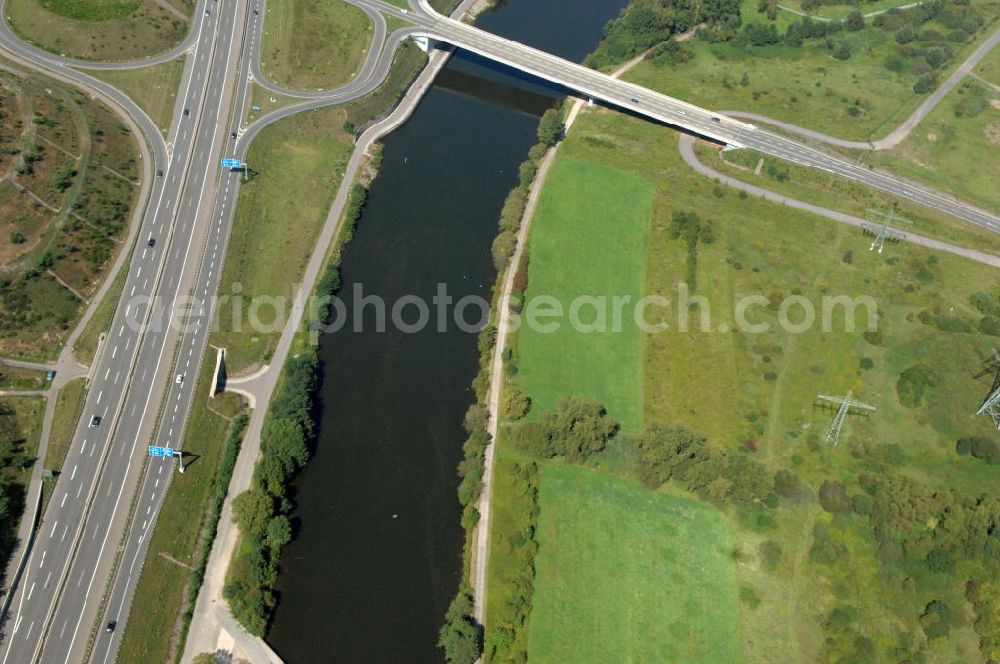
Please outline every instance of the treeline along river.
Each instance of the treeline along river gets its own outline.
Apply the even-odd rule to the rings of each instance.
[[[462,456],[463,414],[475,398],[470,386],[478,368],[476,335],[451,325],[440,333],[435,323],[418,333],[405,333],[388,324],[384,333],[376,330],[374,305],[364,310],[362,332],[353,332],[354,320],[321,340],[322,386],[320,390],[315,454],[295,484],[297,535],[282,559],[278,604],[267,639],[287,662],[441,662],[436,642],[444,614],[460,581],[462,545],[456,467]],[[565,93],[459,51],[406,124],[384,140],[383,163],[353,238],[343,255],[341,296],[349,312],[355,309],[355,285],[390,305],[405,295],[416,295],[429,303],[442,282],[455,302],[468,294],[489,299],[495,275],[490,251],[504,197],[518,181],[517,170],[534,141],[539,116]],[[483,29],[580,62],[597,45],[605,23],[623,7],[626,0],[507,0],[476,22]]]

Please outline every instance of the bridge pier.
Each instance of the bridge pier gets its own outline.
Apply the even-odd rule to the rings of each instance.
[[[434,48],[436,41],[426,36],[413,36],[412,38],[419,48],[426,53],[428,53]]]

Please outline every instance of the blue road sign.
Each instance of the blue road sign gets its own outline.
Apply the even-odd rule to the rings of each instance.
[[[238,168],[242,167],[242,162],[238,159],[232,159],[223,158],[221,161],[221,166],[225,168]]]
[[[152,446],[149,446],[149,455],[152,457],[170,457],[174,456],[174,451],[172,448]]]

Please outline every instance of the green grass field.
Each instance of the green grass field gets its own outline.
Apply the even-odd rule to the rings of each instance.
[[[262,71],[275,83],[290,89],[309,90],[320,88],[332,88],[347,82],[357,73],[371,44],[373,29],[370,19],[358,8],[341,1],[333,2],[322,0],[276,0],[268,3],[265,16],[261,60]]]
[[[743,660],[739,622],[739,603],[729,526],[717,511],[701,502],[653,492],[639,485],[588,469],[563,465],[545,465],[541,472],[536,582],[529,640],[529,659],[544,662],[616,662],[735,663]]]
[[[908,117],[926,97],[912,92],[916,76],[913,63],[894,39],[893,32],[872,27],[856,32],[841,32],[834,38],[834,42],[847,41],[852,47],[852,57],[843,61],[836,59],[820,40],[811,40],[801,47],[777,45],[748,49],[729,43],[709,43],[700,39],[689,40],[683,44],[694,56],[688,63],[656,65],[646,60],[627,73],[625,79],[708,108],[754,112],[850,140],[866,140],[882,136]],[[972,43],[949,43],[954,54],[936,78],[940,82],[974,49],[976,44],[997,29],[993,21],[981,29]],[[744,2],[742,7],[743,23],[767,23],[767,19],[756,11],[756,3]],[[777,23],[779,30],[794,18],[789,12],[779,12]],[[920,28],[945,33],[949,30],[932,20]],[[978,11],[990,13],[984,4]],[[741,84],[746,73],[746,85]]]
[[[87,72],[113,85],[127,94],[147,113],[165,136],[169,129],[183,70],[184,59],[178,59],[155,66],[138,69],[112,70],[96,70]]]
[[[252,145],[247,161],[259,175],[242,186],[231,238],[228,246],[220,295],[240,293],[246,302],[258,295],[291,296],[293,286],[299,282],[343,174],[353,146],[352,137],[342,130],[345,113],[344,109],[327,109],[300,114],[265,129]],[[232,303],[220,304],[220,331],[213,335],[212,344],[227,348],[227,368],[233,374],[260,362],[268,362],[283,326],[283,320],[271,326],[271,331],[254,331],[248,323],[246,307],[239,331],[232,324]],[[260,320],[265,323],[273,322],[273,311],[260,311]]]
[[[554,165],[534,219],[529,246],[530,264],[523,323],[518,335],[519,388],[532,398],[534,413],[553,410],[558,397],[576,394],[597,398],[626,429],[635,430],[641,427],[641,332],[633,321],[634,304],[623,308],[620,330],[616,333],[613,312],[609,312],[613,296],[628,296],[633,304],[641,296],[645,275],[645,262],[653,188],[647,180],[627,171],[577,159],[561,159]],[[574,329],[571,302],[578,296],[607,298],[607,304],[600,304],[609,332],[584,333]],[[568,316],[558,319],[558,329],[550,334],[529,325],[533,299],[542,297],[557,299]],[[577,318],[584,325],[599,324],[594,305],[581,306]]]
[[[167,50],[182,40],[187,33],[191,8],[195,5],[153,0],[10,0],[3,6],[10,25],[18,35],[42,48],[58,54],[98,61],[122,61],[160,53]]]
[[[881,255],[868,252],[870,240],[853,228],[737,193],[693,172],[679,159],[676,135],[668,129],[606,111],[583,113],[561,148],[562,163],[591,163],[653,183],[647,255],[632,256],[633,264],[645,266],[645,281],[638,292],[677,298],[676,285],[696,273],[696,290],[710,316],[704,330],[697,311],[688,311],[690,330],[678,331],[680,311],[671,306],[650,319],[671,324],[667,332],[642,336],[640,384],[623,388],[643,407],[638,421],[685,425],[702,433],[721,451],[747,454],[769,472],[791,470],[812,488],[810,498],[778,508],[698,505],[728,523],[740,602],[714,625],[740,643],[734,650],[751,662],[818,661],[845,644],[831,646],[827,615],[838,605],[857,611],[851,630],[866,637],[878,653],[921,650],[920,644],[900,646],[899,633],[920,634],[919,616],[927,596],[961,604],[962,585],[953,575],[929,573],[922,560],[887,560],[873,539],[870,521],[855,514],[833,516],[819,507],[814,494],[824,481],[838,480],[857,493],[859,473],[901,473],[932,489],[958,490],[969,496],[995,493],[995,467],[955,452],[958,437],[996,435],[988,419],[973,415],[990,388],[990,376],[980,376],[997,338],[976,329],[981,317],[970,301],[977,290],[997,294],[997,269],[904,243],[889,244]],[[634,594],[620,570],[640,544],[654,550],[658,531],[622,535],[618,530],[639,523],[638,508],[606,509],[605,495],[615,483],[612,473],[631,475],[635,462],[628,443],[619,443],[597,462],[602,472],[543,464],[534,601],[528,636],[532,660],[583,660],[596,651],[596,660],[654,661],[637,655],[656,634],[651,630],[623,631],[634,619],[607,619]],[[834,412],[816,405],[817,393],[845,394],[848,390],[878,408],[871,417],[848,417],[837,448],[822,443]],[[979,661],[972,622],[956,618],[949,637],[923,649],[931,661]],[[694,212],[713,229],[714,242],[698,244],[694,267],[687,243],[670,235],[674,212]],[[854,330],[847,329],[843,310],[835,308],[824,331],[823,297],[872,297],[880,335],[864,337],[868,313],[863,305],[853,314]],[[776,305],[793,294],[814,306],[818,323],[801,332],[781,327]],[[493,542],[505,542],[504,531],[523,525],[505,515],[505,443],[501,436]],[[907,405],[900,397],[900,376],[917,365],[931,368],[932,379],[918,403]],[[577,356],[599,384],[619,385],[620,367],[597,354],[608,350],[595,346],[593,352]],[[830,532],[844,553],[831,563],[818,563],[811,555],[816,524]],[[768,324],[769,330],[754,332],[736,326],[736,305],[747,295],[762,295],[776,304],[751,306],[746,322]],[[549,368],[545,359],[524,354],[525,331],[518,331],[518,379]],[[491,602],[503,602],[505,552],[491,559]],[[561,490],[550,479],[555,472],[587,475],[597,487]],[[678,588],[646,574],[648,588],[660,588],[651,603],[670,607]],[[711,557],[718,549],[703,542],[676,559],[688,567]],[[532,253],[532,276],[549,264],[562,268],[562,256]],[[587,264],[588,273],[601,273],[618,258],[610,249]],[[766,567],[760,549],[767,540],[779,548],[778,564]],[[577,242],[576,227],[566,225],[549,243]],[[547,183],[543,198],[573,187],[555,179]],[[662,494],[627,484],[644,501],[660,501]],[[700,646],[700,637],[680,632],[671,642]],[[710,586],[714,593],[731,592],[732,579]],[[599,549],[587,528],[614,544]],[[604,618],[619,632],[601,633]],[[802,309],[792,308],[788,319],[799,322]],[[609,640],[616,645],[611,655],[599,650]],[[917,596],[902,580],[915,578]],[[590,650],[568,651],[579,643],[590,644]]]
[[[914,129],[903,143],[893,150],[874,153],[870,158],[870,162],[905,176],[926,182],[971,203],[1000,212],[1000,187],[996,187],[999,170],[983,166],[993,163],[1000,148],[1000,93],[968,76]]]
[[[131,14],[142,4],[140,0],[40,0],[41,6],[47,10],[65,18],[88,21],[100,21],[127,16]]]

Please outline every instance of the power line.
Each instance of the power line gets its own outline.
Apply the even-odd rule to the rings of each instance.
[[[875,237],[870,247],[871,252],[878,249],[878,253],[882,253],[886,240],[899,241],[906,238],[904,232],[892,227],[893,222],[900,222],[912,225],[911,221],[896,215],[894,211],[885,212],[878,210],[870,209],[866,211],[874,218],[863,225],[865,232]]]

